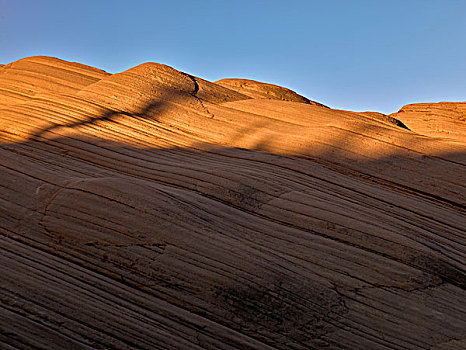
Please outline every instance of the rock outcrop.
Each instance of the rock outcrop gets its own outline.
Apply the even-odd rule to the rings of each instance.
[[[223,79],[216,82],[217,84],[239,92],[256,99],[269,99],[303,103],[322,106],[322,107],[326,107],[318,102],[312,101],[301,95],[289,89],[276,85],[245,79]]]
[[[441,102],[439,103],[425,103],[411,104],[403,107],[398,112],[391,115],[396,118],[401,119],[405,122],[410,129],[418,133],[435,138],[440,138],[454,140],[466,143],[466,102]]]
[[[332,110],[281,87],[227,80],[213,83],[159,64],[147,63],[114,75],[87,66],[46,57],[32,57],[0,67],[0,299],[0,345],[5,348],[84,349],[92,348],[185,349],[464,349],[466,335],[465,212],[466,154],[463,103],[429,105],[430,119],[448,120],[449,138],[439,138],[421,117],[425,106],[409,106],[393,116]],[[387,118],[393,118],[407,125],[409,130]]]

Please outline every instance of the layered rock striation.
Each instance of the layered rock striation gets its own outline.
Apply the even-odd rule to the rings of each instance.
[[[463,103],[411,105],[390,116],[334,110],[280,87],[244,80],[223,80],[213,83],[160,64],[147,63],[117,74],[48,57],[31,57],[0,67],[0,290],[0,344],[6,348],[84,349],[92,348],[179,349],[464,349],[466,336],[465,301],[465,173],[466,153]],[[439,136],[439,128],[449,131],[447,137]]]

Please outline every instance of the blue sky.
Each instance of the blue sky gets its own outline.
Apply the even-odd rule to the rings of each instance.
[[[233,77],[255,79],[288,87],[310,98],[335,108],[354,110],[372,110],[391,113],[408,103],[434,101],[466,101],[466,0],[406,0],[402,1],[390,0],[253,1],[223,1],[219,0],[177,1],[92,1],[0,0],[0,63],[7,63],[31,55],[46,55],[87,64],[115,73],[147,61],[160,62],[209,80]]]

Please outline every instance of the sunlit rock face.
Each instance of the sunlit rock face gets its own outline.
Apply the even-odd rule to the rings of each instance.
[[[403,119],[412,130],[418,133],[435,138],[447,139],[451,141],[458,141],[464,144],[466,141],[466,134],[465,130],[466,120],[466,102],[442,102],[438,103],[424,103],[412,104],[405,106],[390,116]]]
[[[411,104],[389,116],[378,113],[334,110],[281,87],[247,80],[228,79],[213,83],[157,63],[147,63],[113,75],[97,69],[48,57],[30,57],[0,67],[0,295],[1,299],[0,346],[6,348],[78,349],[82,348],[155,349],[464,349],[466,335],[465,218],[465,103]]]

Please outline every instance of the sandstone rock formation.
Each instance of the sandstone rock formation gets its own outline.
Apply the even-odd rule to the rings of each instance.
[[[314,105],[325,106],[317,102],[311,101],[305,97],[300,95],[289,89],[271,84],[264,83],[246,79],[223,79],[214,83],[228,88],[232,90],[240,92],[255,99],[270,99],[305,103]]]
[[[225,80],[213,83],[156,63],[147,63],[114,75],[89,67],[48,57],[31,57],[0,67],[0,299],[0,343],[3,348],[84,349],[92,348],[191,349],[464,349],[466,344],[465,205],[466,152],[464,103],[412,105],[391,116],[332,110],[283,88],[250,81]],[[439,128],[449,131],[448,137],[439,136]]]
[[[466,134],[463,129],[466,123],[466,102],[442,102],[440,103],[421,103],[404,106],[400,111],[391,115],[396,118],[401,118],[407,123],[412,130],[418,133],[435,138],[443,138],[453,140],[457,140],[463,143],[466,142]]]

